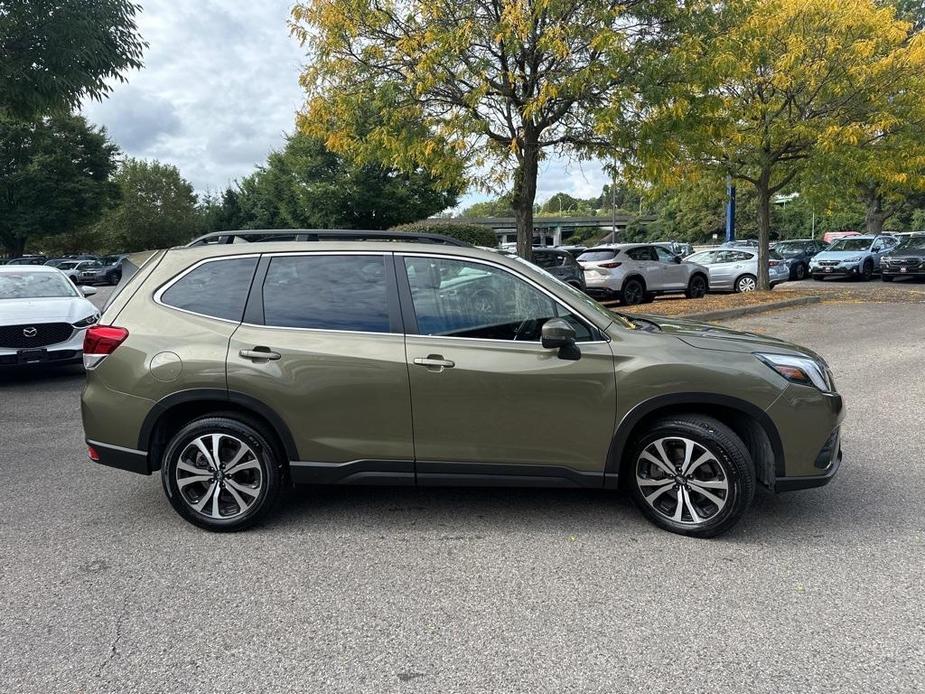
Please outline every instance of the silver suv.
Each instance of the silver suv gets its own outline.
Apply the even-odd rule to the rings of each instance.
[[[683,292],[688,298],[702,298],[709,289],[709,274],[705,267],[693,263],[685,262],[664,245],[656,244],[616,244],[592,248],[580,255],[577,260],[584,270],[587,293],[598,300],[619,299],[626,305],[637,304],[650,301],[658,294]]]

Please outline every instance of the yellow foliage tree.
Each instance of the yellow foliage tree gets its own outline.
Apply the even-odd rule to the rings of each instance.
[[[678,42],[666,64],[688,77],[683,83],[654,80],[660,89],[647,94],[635,157],[636,174],[655,182],[671,182],[700,168],[728,175],[754,186],[758,198],[759,287],[769,289],[767,262],[771,198],[816,164],[820,176],[833,171],[822,162],[853,155],[859,165],[879,142],[898,132],[921,109],[925,68],[925,43],[920,35],[909,39],[909,24],[896,19],[892,6],[880,7],[870,0],[733,0],[720,6],[705,3],[700,26]],[[910,160],[893,162],[908,172]]]
[[[659,31],[659,23],[677,4],[666,0],[308,0],[293,7],[292,32],[309,48],[311,62],[300,78],[308,97],[298,125],[306,132],[325,138],[328,147],[361,160],[379,160],[404,169],[421,166],[441,176],[455,176],[464,168],[472,179],[488,187],[511,184],[511,200],[517,219],[519,255],[531,257],[533,214],[539,162],[550,149],[587,153],[608,146],[600,118],[606,105],[615,113],[628,89],[627,75],[638,62],[632,57]],[[357,129],[356,116],[368,103],[375,103],[379,116],[372,128]]]

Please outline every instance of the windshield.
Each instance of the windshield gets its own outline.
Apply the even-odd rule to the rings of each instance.
[[[0,273],[0,299],[18,299],[64,297],[73,297],[78,295],[72,284],[66,277],[54,272],[8,272]]]
[[[845,238],[834,241],[827,250],[832,251],[865,251],[870,247],[872,242],[871,239],[865,238]]]
[[[905,239],[896,247],[895,252],[925,252],[925,235],[921,236],[909,237]]]
[[[576,259],[580,262],[595,262],[611,260],[617,255],[618,251],[611,249],[607,249],[603,250],[591,250],[583,253]]]

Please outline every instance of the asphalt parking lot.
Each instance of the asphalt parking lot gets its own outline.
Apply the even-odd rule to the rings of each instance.
[[[80,370],[0,375],[0,686],[5,691],[593,692],[917,692],[925,689],[925,436],[922,432],[925,326],[922,304],[817,304],[730,322],[734,327],[775,334],[818,350],[830,361],[847,404],[843,468],[829,487],[779,496],[759,492],[751,513],[731,534],[709,541],[687,539],[657,530],[641,518],[626,495],[579,490],[320,488],[291,491],[278,514],[257,530],[233,535],[210,535],[183,522],[164,500],[159,480],[100,467],[85,461],[78,407]]]

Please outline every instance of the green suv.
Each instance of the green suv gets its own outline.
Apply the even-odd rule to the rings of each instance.
[[[188,521],[212,531],[232,531],[252,525],[271,510],[288,483],[429,486],[464,485],[627,488],[650,521],[672,532],[707,538],[730,528],[748,508],[758,483],[773,491],[818,487],[832,479],[841,461],[839,426],[845,413],[825,360],[808,350],[768,337],[672,319],[627,317],[612,312],[533,265],[438,237],[324,232],[225,232],[184,247],[155,252],[137,269],[128,261],[123,279],[83,346],[88,379],[82,397],[82,416],[91,461],[147,475],[159,471],[169,503]]]

